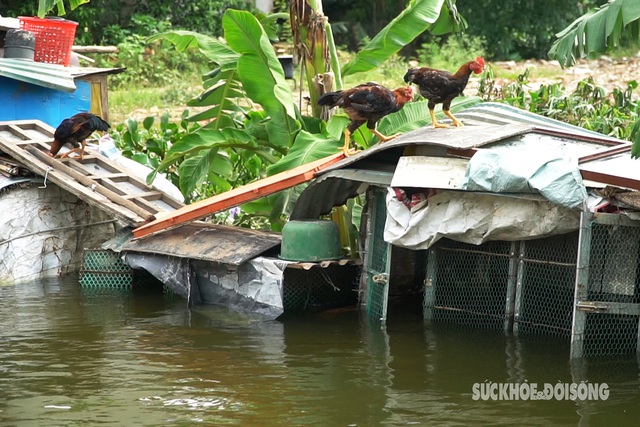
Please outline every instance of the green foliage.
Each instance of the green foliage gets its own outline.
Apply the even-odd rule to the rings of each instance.
[[[113,55],[96,55],[96,66],[105,67],[125,67],[126,72],[111,76],[109,82],[111,88],[116,89],[132,85],[143,87],[169,86],[176,82],[183,81],[185,75],[201,74],[206,64],[198,53],[191,49],[177,52],[168,43],[157,40],[149,41],[149,36],[169,30],[172,25],[166,21],[158,21],[149,16],[143,15],[135,15],[131,18],[133,25],[131,29],[125,29],[115,26],[105,29],[105,35],[113,40],[117,40],[118,53]]]
[[[175,139],[156,171],[160,173],[177,167],[180,187],[186,199],[193,200],[237,187],[265,176],[275,174],[332,154],[338,150],[345,123],[343,118],[336,116],[325,125],[321,119],[301,116],[272,45],[275,36],[273,16],[253,15],[245,11],[227,10],[223,18],[225,40],[187,31],[169,31],[153,37],[148,41],[172,43],[179,52],[198,51],[213,62],[212,70],[204,75],[203,92],[189,102],[189,106],[198,108],[198,113],[188,117],[189,121],[207,121],[204,126]],[[446,29],[454,25],[455,13],[440,17],[438,13],[451,2],[443,0],[413,0],[409,9],[387,27],[383,35],[372,40],[371,46],[345,66],[353,74],[380,65],[395,54],[403,43],[431,26]],[[279,230],[303,186],[299,186],[243,206],[241,217],[246,214],[253,222],[259,216],[268,217],[271,228]],[[413,128],[421,122],[415,119],[419,114],[424,123],[427,114],[425,105],[408,108],[413,115],[401,115],[395,120],[379,124],[391,133],[398,127]],[[370,146],[375,139],[365,128],[354,135],[354,140],[363,147]],[[326,46],[333,56],[330,63],[337,64],[337,54],[330,39]],[[311,33],[311,41],[319,42],[318,37],[332,37],[321,32]],[[405,66],[397,71],[399,81],[406,70]],[[334,69],[337,82],[341,79],[340,69]]]
[[[633,141],[634,145],[632,155],[637,158],[640,153],[640,104],[634,96],[634,91],[638,86],[637,81],[630,81],[625,89],[616,88],[611,93],[607,93],[605,89],[595,84],[591,77],[579,82],[576,90],[569,95],[561,84],[542,85],[536,90],[530,90],[526,87],[529,83],[529,69],[520,75],[517,80],[503,87],[498,86],[490,69],[483,77],[479,90],[480,94],[485,100],[503,102],[554,119],[618,138]]]
[[[359,51],[354,60],[343,66],[341,71],[343,76],[371,70],[377,68],[387,59],[412,41],[423,32],[435,28],[442,32],[449,32],[455,29],[464,28],[464,20],[456,13],[441,15],[443,9],[448,10],[445,0],[432,1],[428,0],[412,0],[404,10],[386,26],[368,43]],[[443,16],[448,17],[448,19],[441,18]]]
[[[228,44],[221,40],[195,33],[180,31],[158,35],[154,40],[163,39],[174,44],[178,50],[197,48],[206,56],[216,61],[214,69],[205,75],[204,92],[188,104],[207,108],[188,119],[193,120],[208,120],[208,124],[198,131],[184,136],[173,145],[158,168],[158,172],[179,163],[180,187],[187,198],[192,199],[226,190],[263,177],[267,167],[287,152],[300,127],[291,92],[267,35],[257,19],[248,12],[228,10],[223,20]],[[262,106],[262,111],[253,111],[247,101],[254,101]],[[220,165],[232,165],[222,169]]]
[[[37,17],[43,18],[47,15],[53,10],[56,9],[59,16],[65,15],[66,11],[65,6],[65,0],[38,0],[38,6]],[[87,3],[91,0],[68,0],[68,4],[71,9],[75,9],[82,4]]]
[[[499,60],[519,60],[525,58],[545,58],[555,34],[570,23],[575,17],[576,13],[580,13],[595,4],[606,2],[606,0],[538,0],[534,1],[526,0],[512,0],[507,2],[499,0],[477,0],[458,3],[459,10],[467,18],[469,26],[469,35],[481,37],[486,40],[488,59]]]
[[[563,67],[574,65],[576,58],[583,58],[594,53],[601,53],[613,50],[620,46],[622,40],[626,37],[637,41],[640,35],[640,2],[636,0],[613,0],[596,10],[591,10],[574,21],[557,35],[558,39],[554,42],[549,52],[550,57],[558,60]]]
[[[157,19],[168,20],[176,28],[197,31],[203,34],[219,37],[223,35],[222,19],[226,10],[232,9],[253,11],[253,1],[243,0],[180,0],[176,1],[156,0],[148,0],[144,2],[138,2],[136,13],[141,13],[150,15]]]
[[[158,124],[154,117],[147,117],[140,123],[132,119],[128,119],[123,123],[118,125],[112,130],[111,134],[117,147],[125,157],[130,158],[152,169],[157,169],[169,150],[173,141],[193,131],[197,126],[186,121],[188,111],[186,111],[178,122],[171,121],[168,114],[161,116]],[[165,168],[167,178],[176,185],[180,184],[176,166]]]
[[[455,34],[447,38],[445,44],[439,45],[434,43],[422,45],[417,52],[418,63],[422,66],[428,66],[432,68],[451,70],[453,72],[458,69],[461,65],[478,56],[486,56],[486,42],[480,37],[459,34]]]

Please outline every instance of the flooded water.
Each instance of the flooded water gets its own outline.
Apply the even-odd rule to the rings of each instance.
[[[183,300],[157,292],[110,291],[81,288],[76,278],[0,287],[0,426],[65,426],[88,425],[130,426],[207,425],[277,426],[472,425],[637,425],[640,414],[640,371],[635,357],[568,363],[568,342],[548,338],[518,339],[495,332],[462,329],[444,325],[424,325],[419,313],[392,316],[385,330],[373,325],[353,309],[261,323],[222,308],[208,306],[189,309]],[[545,384],[567,391],[584,381],[601,388],[587,400],[572,401],[558,395],[550,400],[523,400],[535,385],[541,391]],[[490,382],[513,387],[514,393],[492,388]]]

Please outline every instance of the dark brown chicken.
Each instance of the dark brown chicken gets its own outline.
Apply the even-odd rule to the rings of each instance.
[[[63,145],[69,144],[74,148],[59,157],[68,157],[71,153],[80,151],[80,158],[82,161],[86,144],[86,140],[93,132],[98,131],[106,132],[111,126],[100,117],[90,113],[79,113],[69,118],[64,119],[56,129],[49,153],[50,156],[56,156]]]
[[[345,141],[342,151],[347,155],[352,154],[356,151],[349,148],[351,134],[366,122],[367,128],[383,142],[394,138],[399,135],[386,136],[377,131],[376,126],[377,122],[386,115],[399,111],[404,105],[412,99],[413,93],[411,86],[399,88],[392,91],[385,87],[375,83],[369,82],[344,91],[329,92],[322,95],[318,100],[318,106],[342,107],[351,120],[345,131]]]
[[[480,74],[484,69],[485,63],[482,57],[477,57],[476,59],[463,64],[455,74],[449,72],[444,70],[439,70],[426,67],[412,68],[408,70],[404,77],[404,81],[410,84],[413,83],[419,87],[419,91],[422,96],[428,100],[428,107],[432,122],[433,128],[445,128],[449,126],[442,123],[438,123],[435,117],[434,109],[436,104],[442,104],[442,108],[445,115],[452,119],[454,126],[464,126],[461,122],[454,117],[450,111],[450,106],[453,99],[462,94],[468,82],[471,73]]]

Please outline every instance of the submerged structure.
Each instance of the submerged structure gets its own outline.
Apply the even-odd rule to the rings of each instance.
[[[640,198],[640,171],[629,153],[632,144],[499,104],[485,103],[458,113],[464,128],[439,129],[421,128],[305,175],[310,180],[297,202],[290,220],[302,223],[326,220],[334,209],[357,197],[365,208],[359,226],[361,256],[357,259],[338,253],[319,260],[302,245],[293,251],[306,253],[299,259],[291,255],[290,235],[215,225],[199,220],[218,209],[219,200],[186,207],[162,190],[139,187],[139,194],[117,184],[128,173],[111,171],[109,177],[90,176],[119,197],[88,197],[94,182],[65,187],[66,177],[56,184],[114,221],[112,234],[85,250],[81,278],[95,284],[144,270],[191,303],[220,303],[270,320],[291,312],[359,304],[373,319],[383,322],[392,317],[395,308],[420,310],[426,322],[447,322],[517,334],[544,334],[571,340],[571,357],[637,352],[639,348],[640,300],[638,277],[640,258]],[[39,155],[0,131],[0,149],[26,168],[52,181],[62,168],[45,162]],[[65,162],[73,170],[106,167],[110,161],[99,156]],[[224,206],[245,200],[242,188]]]
[[[314,218],[366,190],[367,210],[365,230],[364,269],[361,282],[362,302],[372,317],[385,321],[394,302],[418,301],[427,322],[449,322],[519,334],[546,334],[571,339],[571,357],[636,352],[639,347],[640,299],[638,275],[640,239],[639,209],[640,171],[630,153],[631,144],[499,104],[485,103],[459,113],[466,127],[443,130],[419,129],[363,152],[321,172],[300,197],[291,218]]]

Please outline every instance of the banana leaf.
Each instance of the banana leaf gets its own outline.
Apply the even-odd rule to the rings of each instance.
[[[198,48],[203,55],[212,61],[219,65],[228,64],[235,64],[239,58],[239,54],[229,47],[224,41],[202,34],[190,31],[182,31],[178,30],[161,33],[148,38],[149,42],[163,39],[173,44],[178,51],[181,52],[189,48]]]
[[[249,149],[253,149],[257,148],[257,144],[252,136],[241,129],[225,128],[220,130],[216,129],[201,129],[197,132],[188,134],[172,145],[169,151],[167,152],[163,161],[160,165],[158,171],[161,172],[180,158],[191,156],[204,149],[238,147]]]
[[[283,141],[290,145],[301,126],[296,119],[296,114],[293,97],[290,88],[285,79],[283,70],[276,56],[274,49],[260,24],[250,12],[229,9],[225,13],[223,19],[223,27],[225,31],[225,37],[230,47],[240,54],[237,65],[238,74],[247,95],[255,102],[261,105],[273,122],[274,128],[274,138],[279,141]]]
[[[460,25],[457,13],[448,13],[443,15],[443,19],[438,20],[443,10],[449,10],[447,6],[454,2],[443,0],[411,0],[408,6],[370,41],[356,56],[351,62],[342,67],[342,77],[360,72],[368,71],[379,67],[383,62],[408,44],[438,21],[437,29],[440,34],[452,31]]]
[[[339,142],[321,134],[312,134],[302,129],[297,135],[289,153],[267,169],[268,174],[271,175],[282,172],[327,156],[335,154],[338,150],[340,146]]]
[[[553,44],[548,54],[550,58],[558,60],[562,67],[567,67],[573,65],[577,58],[583,58],[594,53],[603,53],[618,46],[623,35],[628,34],[631,38],[638,39],[640,14],[640,0],[613,0],[597,9],[588,12],[574,21],[562,31],[556,35],[557,39]]]
[[[65,15],[66,12],[65,7],[65,2],[62,0],[38,0],[38,8],[37,15],[39,18],[43,18],[52,10],[57,6],[57,14],[60,16]],[[72,10],[83,4],[87,3],[91,0],[68,0],[69,5],[71,10]]]
[[[407,104],[399,111],[384,117],[378,124],[378,130],[384,134],[405,133],[422,127],[431,125],[431,119],[428,110],[428,100],[411,102]],[[468,97],[459,97],[454,99],[451,106],[450,111],[455,114],[457,112],[476,105],[483,102],[480,97],[472,96]],[[443,120],[446,117],[440,108],[436,106],[436,117]]]

